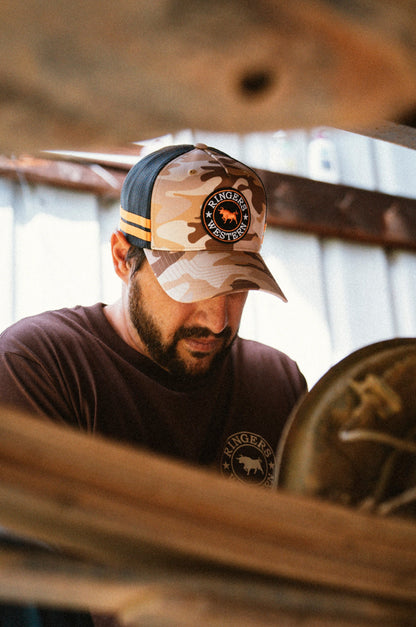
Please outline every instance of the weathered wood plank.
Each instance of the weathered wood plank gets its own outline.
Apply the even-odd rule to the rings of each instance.
[[[167,626],[203,624],[215,627],[233,627],[238,624],[248,627],[259,627],[267,625],[297,625],[307,619],[317,626],[346,625],[353,627],[373,625],[403,626],[414,618],[414,609],[412,604],[374,598],[370,599],[357,594],[248,573],[207,564],[197,566],[188,561],[178,564],[167,564],[165,568],[128,568],[120,569],[85,562],[31,547],[0,546],[0,600],[6,602],[32,604],[115,615],[123,625],[132,626],[154,624],[155,619]]]
[[[0,523],[16,533],[44,541],[83,557],[116,567],[163,568],[190,559],[202,563],[214,563],[262,575],[288,577],[297,581],[336,587],[343,590],[414,603],[416,599],[416,526],[411,522],[395,519],[382,519],[330,504],[232,483],[209,472],[164,459],[51,424],[25,417],[2,408],[0,425]]]
[[[115,7],[107,0],[78,1],[63,5],[57,12],[38,0],[3,0],[0,9],[0,69],[4,99],[0,129],[0,143],[3,151],[16,153],[41,148],[57,148],[117,144],[140,139],[134,134],[151,137],[183,128],[201,128],[215,131],[246,132],[284,128],[302,128],[313,125],[367,125],[381,119],[393,119],[414,105],[415,60],[414,55],[415,12],[413,3],[405,0],[357,0],[353,3],[320,1],[291,3],[281,0],[264,0],[252,4],[231,0],[217,3],[208,11],[204,3],[196,3],[191,13],[188,1],[169,1],[126,0]],[[18,50],[11,70],[9,61],[10,50]],[[51,28],[41,28],[47,20]]]

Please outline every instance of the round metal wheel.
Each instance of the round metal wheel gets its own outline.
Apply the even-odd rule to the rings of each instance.
[[[329,370],[300,402],[291,415],[277,453],[276,486],[283,489],[373,511],[382,514],[393,513],[414,516],[416,512],[416,338],[402,338],[375,343],[352,353]]]

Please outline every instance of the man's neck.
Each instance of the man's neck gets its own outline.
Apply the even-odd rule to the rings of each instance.
[[[137,333],[132,328],[122,300],[122,298],[112,304],[105,306],[103,310],[108,321],[118,335],[122,338],[124,342],[137,351],[146,356],[149,357],[147,352]]]

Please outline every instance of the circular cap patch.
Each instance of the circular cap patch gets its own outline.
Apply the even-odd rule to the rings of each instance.
[[[235,242],[243,238],[248,231],[250,224],[251,215],[249,206],[243,194],[237,190],[230,188],[215,191],[204,201],[201,212],[201,220],[206,230],[210,236],[219,241],[231,243]]]

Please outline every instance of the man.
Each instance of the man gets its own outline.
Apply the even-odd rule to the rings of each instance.
[[[287,300],[259,254],[265,227],[266,203],[264,188],[255,172],[218,150],[201,144],[166,147],[147,156],[137,163],[127,175],[121,194],[120,229],[112,235],[111,246],[115,271],[122,281],[121,299],[115,303],[47,312],[18,322],[0,336],[0,401],[77,427],[92,433],[96,432],[193,463],[215,468],[229,479],[270,487],[274,470],[276,445],[289,413],[307,386],[295,363],[280,351],[238,337],[238,330],[248,290],[262,289]]]

